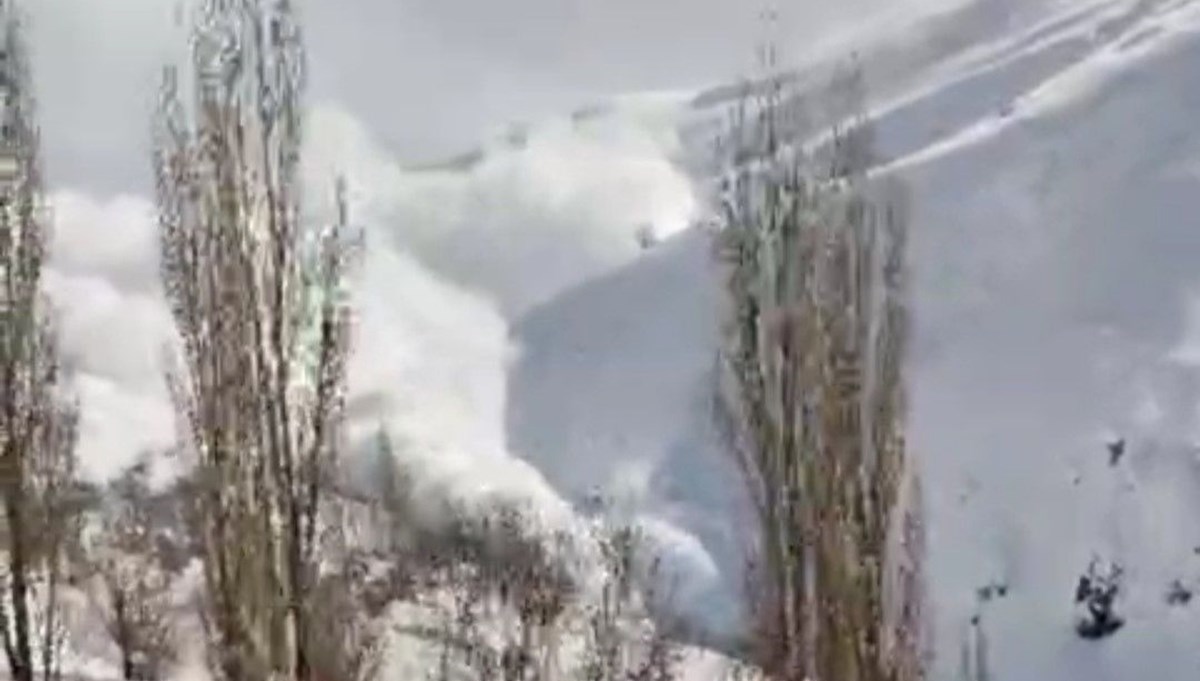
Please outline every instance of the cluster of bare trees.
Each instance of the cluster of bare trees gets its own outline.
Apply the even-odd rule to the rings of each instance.
[[[906,211],[897,186],[868,178],[872,143],[871,128],[864,113],[861,71],[856,68],[838,79],[826,100],[838,104],[831,132],[804,137],[805,122],[783,76],[774,75],[739,111],[729,139],[729,170],[723,183],[722,253],[728,266],[728,323],[723,365],[729,430],[759,525],[752,598],[758,621],[756,657],[771,677],[799,681],[904,681],[923,678],[920,560],[922,548],[919,490],[905,446],[905,387],[902,367],[908,328],[905,286]]]
[[[180,646],[174,624],[176,605],[172,589],[186,564],[188,549],[166,531],[172,526],[163,513],[163,505],[173,503],[172,497],[152,491],[149,478],[150,462],[144,457],[112,482],[100,509],[97,535],[88,541],[88,561],[94,573],[91,589],[94,604],[108,636],[118,651],[122,678],[131,681],[154,681],[163,678],[176,658]]]
[[[667,681],[677,678],[682,657],[677,645],[670,639],[661,623],[652,623],[652,611],[671,599],[671,595],[660,593],[660,558],[647,549],[643,535],[634,527],[626,526],[602,527],[595,540],[600,550],[603,578],[599,598],[586,609],[586,650],[582,663],[585,681]]]
[[[438,615],[420,620],[441,622],[426,632],[440,642],[440,654],[431,676],[438,681],[459,678],[464,671],[472,679],[504,681],[665,681],[680,678],[681,646],[656,625],[651,611],[657,596],[654,589],[654,560],[638,529],[597,523],[586,541],[599,552],[598,572],[572,570],[579,539],[559,532],[546,536],[532,530],[527,515],[514,508],[507,508],[475,521],[460,520],[454,533],[431,536],[420,553],[422,565],[409,567],[410,574],[420,575],[422,598]]]
[[[349,312],[343,287],[348,252],[345,201],[339,186],[337,215],[327,229],[315,230],[302,221],[299,173],[305,64],[301,36],[290,3],[249,0],[209,0],[203,3],[193,32],[191,69],[184,79],[168,71],[157,127],[156,169],[163,282],[180,340],[182,365],[171,376],[172,393],[182,422],[184,448],[194,459],[199,484],[196,499],[206,590],[204,619],[212,646],[213,670],[229,681],[272,678],[311,681],[315,672],[308,652],[318,636],[312,597],[319,579],[322,489],[335,464],[344,395]]]

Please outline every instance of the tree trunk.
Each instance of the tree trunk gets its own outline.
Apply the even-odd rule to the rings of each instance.
[[[14,659],[10,659],[10,670],[14,681],[33,681],[33,672],[28,601],[28,560],[25,534],[27,530],[23,509],[23,496],[21,488],[20,462],[14,462],[14,480],[8,481],[5,503],[10,536],[10,593],[13,611]]]

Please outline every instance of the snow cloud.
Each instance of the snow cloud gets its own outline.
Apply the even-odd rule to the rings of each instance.
[[[697,205],[689,179],[670,161],[678,146],[673,121],[674,101],[646,99],[641,105],[588,123],[563,116],[534,126],[514,138],[497,139],[462,167],[411,172],[383,153],[378,143],[346,112],[327,108],[318,110],[311,125],[315,131],[312,177],[314,185],[340,171],[349,177],[356,216],[377,227],[372,237],[382,245],[412,253],[437,274],[495,301],[508,318],[515,317],[567,288],[634,258],[638,250],[636,231],[644,226],[660,237],[684,230],[695,216]]]
[[[316,215],[327,209],[333,177],[341,173],[349,181],[352,220],[364,230],[367,246],[355,275],[355,344],[350,366],[350,434],[354,451],[370,446],[380,427],[386,429],[414,480],[417,499],[428,499],[431,515],[445,498],[477,509],[500,499],[527,506],[552,526],[583,528],[570,506],[534,466],[509,450],[505,419],[509,368],[519,351],[510,341],[510,319],[572,286],[628,262],[639,253],[634,230],[647,224],[661,237],[686,228],[696,207],[689,180],[669,160],[677,142],[670,124],[674,103],[668,96],[630,101],[622,114],[585,124],[566,118],[538,125],[523,141],[497,140],[474,165],[418,172],[401,168],[351,115],[335,106],[318,109],[311,116],[306,181]],[[135,194],[102,199],[76,189],[54,193],[56,224],[47,287],[58,311],[65,352],[77,374],[76,388],[84,405],[80,455],[89,478],[108,478],[147,451],[164,451],[173,444],[176,430],[163,379],[174,334],[157,279],[157,239],[152,202]],[[672,578],[692,590],[713,580],[714,567],[698,541],[663,521],[649,518],[656,544],[672,562]]]

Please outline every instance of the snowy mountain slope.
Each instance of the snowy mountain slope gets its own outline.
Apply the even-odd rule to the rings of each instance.
[[[913,265],[918,336],[913,361],[913,442],[925,479],[930,527],[929,571],[937,633],[938,678],[952,678],[979,587],[997,579],[1011,586],[1006,596],[987,605],[982,615],[999,679],[1190,679],[1199,660],[1194,643],[1200,624],[1195,608],[1168,606],[1163,596],[1171,580],[1200,584],[1199,537],[1191,521],[1200,509],[1200,367],[1195,359],[1200,252],[1200,67],[1199,2],[1177,1],[1072,4],[933,65],[919,88],[876,104],[881,157],[913,187]],[[670,506],[679,525],[695,532],[722,570],[736,563],[727,512],[735,480],[704,423],[704,393],[715,344],[712,271],[698,232],[660,246],[626,269],[575,289],[526,316],[515,332],[520,357],[509,380],[509,440],[557,486],[575,494],[636,471],[656,489],[643,508]],[[1072,628],[1074,586],[1093,554],[1122,562],[1128,575],[1121,610],[1130,622],[1115,637],[1101,642],[1081,641]],[[1128,455],[1110,468],[1105,443],[1127,437]]]
[[[728,637],[737,619],[736,574],[744,547],[730,522],[739,513],[735,466],[726,456],[710,419],[718,324],[718,273],[711,259],[709,236],[695,229],[657,247],[623,270],[581,286],[527,315],[513,330],[521,349],[520,360],[510,379],[506,420],[510,447],[545,474],[549,483],[569,498],[582,502],[598,493],[611,498],[629,513],[666,519],[694,535],[705,549],[668,555],[681,580],[678,604],[696,622]]]
[[[986,136],[1012,124],[1046,113],[1055,107],[1090,95],[1092,90],[1103,89],[1121,69],[1145,69],[1145,60],[1192,38],[1200,26],[1200,7],[1188,0],[1145,0],[1135,3],[1111,2],[1098,9],[1039,27],[991,59],[941,89],[939,95],[922,98],[935,106],[923,112],[919,107],[908,116],[898,116],[896,110],[883,113],[885,121],[922,119],[939,122],[941,140],[899,132],[890,138],[911,140],[909,150],[898,149],[888,156],[898,166],[919,162]],[[993,107],[993,111],[955,111],[944,104],[958,105],[980,99]]]
[[[965,144],[945,145],[939,154],[913,154],[905,172],[915,188],[918,329],[927,355],[918,359],[914,398],[915,442],[923,457],[931,515],[931,578],[938,596],[942,642],[949,642],[969,609],[968,590],[994,573],[1013,581],[1013,596],[990,613],[994,654],[1004,659],[1007,678],[1189,678],[1197,660],[1191,640],[1197,633],[1196,615],[1164,606],[1163,594],[1171,578],[1194,583],[1200,567],[1190,553],[1197,540],[1187,519],[1195,516],[1200,488],[1193,457],[1200,400],[1196,370],[1171,358],[1184,337],[1187,305],[1198,284],[1197,180],[1189,173],[1200,153],[1194,122],[1200,112],[1200,39],[1162,36],[1151,52],[1114,70],[1106,52],[1070,68],[1092,70],[1095,80],[1053,108],[1032,111]],[[1074,639],[1067,615],[1072,586],[1094,551],[1123,563],[1129,573],[1128,629],[1099,647]],[[1127,436],[1132,453],[1124,464],[1109,470],[1103,442]],[[1053,95],[1071,84],[1069,71],[1034,92]],[[965,485],[978,488],[961,499]]]

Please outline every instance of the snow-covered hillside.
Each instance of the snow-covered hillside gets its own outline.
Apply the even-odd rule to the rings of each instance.
[[[1200,660],[1194,642],[1200,628],[1196,608],[1166,603],[1169,584],[1200,585],[1199,537],[1192,521],[1200,510],[1200,364],[1197,360],[1200,266],[1200,2],[1111,1],[1052,4],[990,25],[995,33],[970,44],[952,44],[906,76],[907,90],[889,91],[875,105],[883,172],[900,173],[912,186],[917,341],[912,363],[914,444],[925,480],[930,524],[929,577],[933,593],[939,678],[951,678],[977,602],[977,589],[993,582],[1008,584],[1007,594],[982,608],[998,679],[1189,679]],[[631,265],[562,295],[524,318],[515,332],[520,355],[509,386],[508,441],[563,491],[582,496],[590,485],[611,484],[644,500],[643,510],[666,517],[696,536],[723,572],[741,565],[732,513],[736,474],[721,458],[706,418],[716,338],[715,275],[699,231],[666,242]],[[1121,562],[1127,574],[1120,609],[1129,622],[1116,636],[1099,642],[1081,640],[1073,629],[1075,585],[1093,555]],[[726,612],[726,600],[717,590],[688,603],[704,615]],[[685,127],[718,110],[723,97],[712,94],[685,117]],[[1128,453],[1113,467],[1105,444],[1125,437]],[[716,590],[737,584],[726,575],[706,582]],[[956,20],[940,16],[939,31]]]
[[[598,493],[613,498],[626,513],[669,521],[693,536],[686,541],[669,542],[664,549],[679,581],[678,606],[697,623],[727,637],[737,632],[740,561],[747,546],[736,530],[740,510],[736,468],[726,455],[713,423],[713,370],[716,361],[719,280],[707,234],[694,229],[659,246],[628,267],[568,292],[525,317],[515,329],[521,357],[510,380],[507,420],[510,447],[545,473],[549,482],[572,499],[585,500]]]

